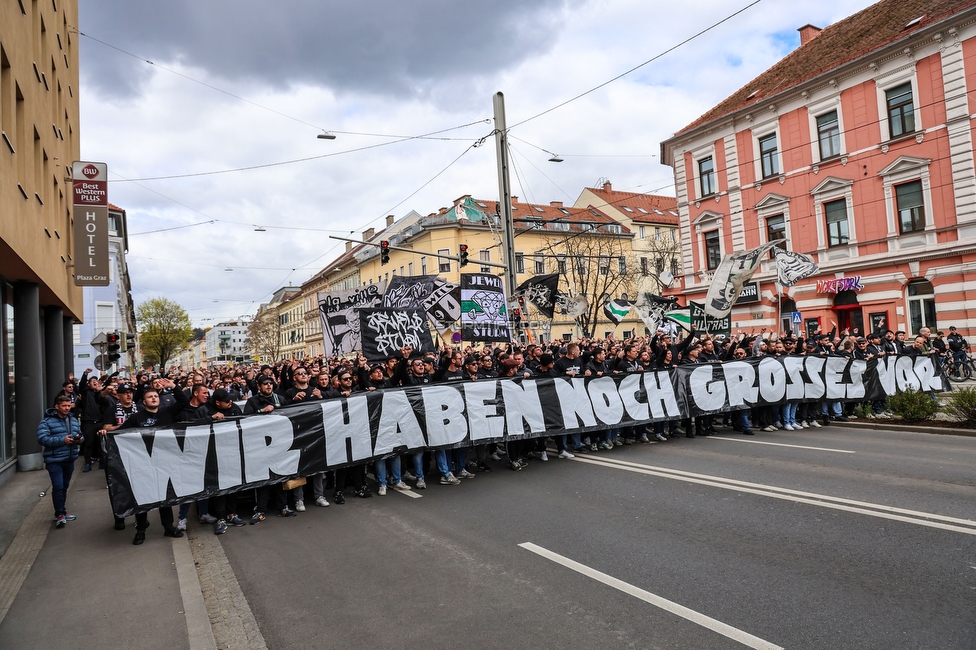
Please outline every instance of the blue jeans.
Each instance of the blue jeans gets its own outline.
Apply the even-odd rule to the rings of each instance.
[[[401,470],[401,461],[399,455],[382,460],[375,461],[375,474],[378,485],[388,485],[388,480],[387,463],[389,462],[392,481],[389,485],[395,485],[400,483],[402,479]]]
[[[783,417],[782,424],[789,424],[792,426],[796,425],[796,415],[798,406],[798,402],[788,402],[782,406]]]
[[[734,413],[735,422],[736,421],[740,427],[742,431],[747,431],[751,430],[751,426],[749,418],[749,409],[742,409]]]
[[[198,514],[201,517],[208,514],[209,499],[203,499],[196,502],[197,506]],[[193,502],[189,502],[180,504],[179,508],[178,519],[183,519],[187,518],[191,506]]]
[[[63,462],[46,463],[46,467],[48,471],[52,484],[51,494],[56,517],[60,515],[66,514],[65,502],[66,500],[66,494],[74,468],[74,461],[61,461]]]
[[[418,479],[423,480],[424,478],[424,456],[423,452],[417,452],[412,456],[413,462],[414,474]]]
[[[840,401],[821,401],[821,415],[826,416],[829,414],[834,418],[842,416],[842,409]]]
[[[449,474],[459,473],[465,467],[466,454],[464,449],[457,449],[453,450],[435,450],[435,463],[441,476],[445,477]],[[451,461],[448,460],[448,453],[451,452]],[[452,466],[457,469],[452,471]]]

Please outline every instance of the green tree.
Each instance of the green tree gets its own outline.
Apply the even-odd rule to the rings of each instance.
[[[140,325],[140,346],[146,358],[158,360],[161,368],[165,368],[166,362],[192,338],[194,333],[191,321],[184,309],[178,304],[165,298],[160,297],[150,299],[140,304],[137,309],[137,321]]]

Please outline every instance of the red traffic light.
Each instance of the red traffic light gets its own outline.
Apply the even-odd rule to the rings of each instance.
[[[385,240],[380,242],[381,256],[381,265],[386,265],[389,261],[389,241]]]
[[[106,340],[109,344],[113,343],[117,343],[120,339],[119,334],[115,333],[107,333],[106,336]]]

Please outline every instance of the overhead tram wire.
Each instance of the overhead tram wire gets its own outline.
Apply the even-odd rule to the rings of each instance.
[[[671,47],[643,62],[596,86],[532,116],[508,126],[509,131],[528,122],[536,119],[576,101],[628,75],[691,42],[763,1],[761,0],[754,0],[745,6]]]

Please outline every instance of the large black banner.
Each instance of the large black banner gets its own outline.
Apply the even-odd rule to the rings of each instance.
[[[591,431],[792,401],[868,401],[882,398],[909,387],[929,391],[950,389],[931,358],[905,356],[855,361],[839,357],[772,357],[732,362],[681,366],[674,369],[595,378],[494,379],[383,390],[286,407],[269,413],[199,424],[189,423],[158,429],[125,430],[107,439],[109,488],[114,512],[119,516],[264,485],[413,450],[470,446],[489,442]]]

